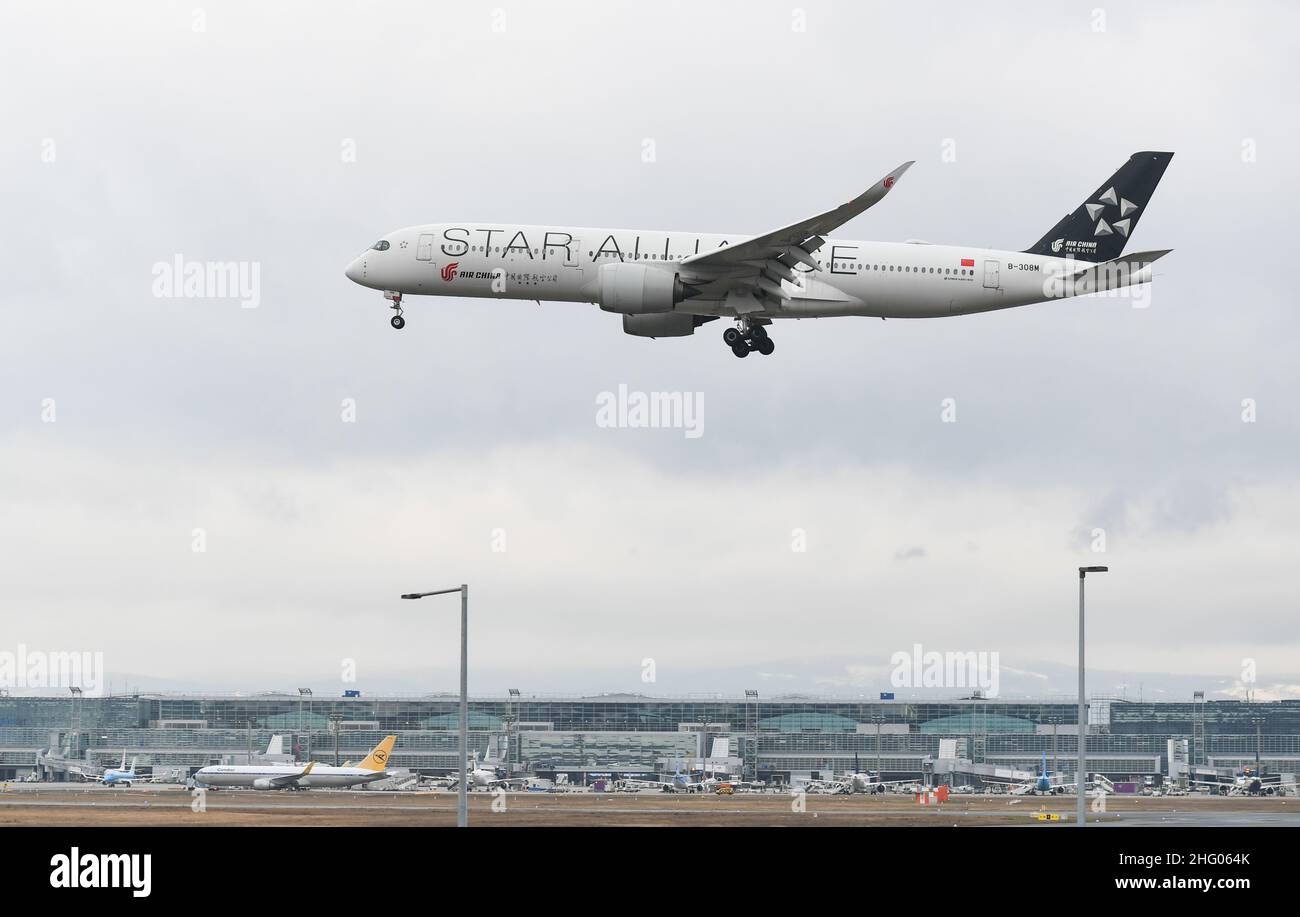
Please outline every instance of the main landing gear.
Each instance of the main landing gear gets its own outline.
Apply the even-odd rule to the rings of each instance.
[[[750,352],[756,351],[763,355],[770,355],[774,350],[774,344],[763,325],[742,320],[742,327],[728,328],[723,335],[724,343],[730,348],[735,356],[739,358],[747,357]]]
[[[394,310],[396,314],[390,319],[390,324],[394,329],[401,330],[405,325],[405,321],[403,317],[401,308],[402,296],[401,292],[385,292],[384,295],[386,299],[390,300],[392,304],[390,308]]]

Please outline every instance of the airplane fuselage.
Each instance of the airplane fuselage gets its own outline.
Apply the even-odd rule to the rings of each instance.
[[[208,786],[253,788],[259,779],[274,779],[302,772],[302,767],[297,765],[216,765],[203,768],[194,775],[195,782]],[[354,767],[337,767],[317,766],[308,774],[297,780],[294,785],[298,787],[326,787],[339,788],[373,782],[388,776],[384,771],[375,771]]]
[[[608,264],[633,263],[675,270],[692,283],[691,256],[745,240],[746,236],[655,231],[465,223],[438,223],[406,228],[384,236],[385,250],[368,249],[348,268],[347,277],[370,288],[412,295],[431,295],[598,303],[601,267]],[[1081,266],[1077,260],[963,246],[857,241],[828,238],[814,256],[819,268],[795,265],[796,282],[783,281],[786,305],[754,313],[770,319],[857,316],[892,318],[925,318],[984,312],[1059,298],[1045,292],[1055,277]],[[703,316],[735,315],[725,296],[709,297],[710,281],[696,294],[678,304],[674,311]]]

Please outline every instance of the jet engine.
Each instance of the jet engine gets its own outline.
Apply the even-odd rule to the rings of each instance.
[[[273,782],[268,778],[259,778],[254,781],[252,785],[255,790],[272,790],[276,788]]]
[[[602,265],[599,270],[599,305],[602,310],[630,315],[638,315],[671,312],[675,305],[693,293],[695,289],[682,282],[677,272],[670,267],[641,264],[618,263]]]

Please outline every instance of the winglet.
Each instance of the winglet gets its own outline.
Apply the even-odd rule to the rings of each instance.
[[[314,761],[308,763],[305,767],[303,771],[299,776],[302,777],[308,776],[314,767],[316,762]]]
[[[886,176],[881,180],[881,184],[886,192],[891,189],[896,182],[911,166],[915,164],[915,161],[907,161]]]
[[[850,201],[832,210],[817,216],[803,224],[797,224],[801,229],[806,228],[809,233],[824,234],[832,231],[860,214],[882,200],[894,186],[899,179],[916,161],[906,161]]]

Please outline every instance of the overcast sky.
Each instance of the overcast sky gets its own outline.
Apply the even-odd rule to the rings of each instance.
[[[456,603],[398,602],[400,591],[472,583],[472,690],[804,690],[851,694],[887,689],[889,655],[900,650],[986,650],[1045,690],[1069,690],[1076,638],[1077,565],[1109,563],[1112,573],[1089,582],[1093,691],[1241,692],[1243,660],[1256,661],[1260,696],[1300,696],[1298,314],[1291,279],[1298,192],[1294,5],[1019,3],[977,9],[956,4],[748,3],[249,3],[21,4],[2,13],[4,332],[0,336],[0,647],[103,651],[109,671],[151,686],[291,687],[306,679],[328,694],[351,659],[360,689],[454,689]],[[1129,298],[1090,297],[982,315],[910,322],[849,318],[776,324],[774,356],[736,361],[712,323],[691,339],[625,337],[618,318],[589,305],[407,297],[405,331],[390,329],[385,301],[342,276],[355,254],[396,226],[453,220],[758,233],[842,203],[906,159],[917,162],[889,197],[836,235],[1026,249],[1137,150],[1176,151],[1131,246],[1168,249],[1145,309]],[[596,398],[618,388],[703,394],[703,434],[597,426]],[[180,258],[256,265],[259,301],[154,296],[154,265]],[[942,423],[943,399],[955,399],[957,423]]]

